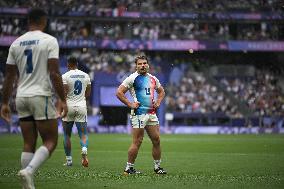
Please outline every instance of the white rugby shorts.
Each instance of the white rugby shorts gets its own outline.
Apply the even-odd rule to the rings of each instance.
[[[130,119],[132,127],[135,128],[144,128],[146,126],[158,126],[159,124],[158,118],[156,114],[143,114],[141,115],[130,115]]]
[[[36,96],[32,97],[17,97],[16,100],[16,109],[18,113],[19,118],[23,118],[31,116],[33,116],[34,120],[42,120],[55,119],[57,118],[56,111],[55,107],[52,100],[52,97],[44,96]]]
[[[67,121],[67,122],[71,121],[78,122],[87,122],[87,109],[86,107],[76,106],[68,106],[68,111],[67,116],[62,119],[63,121]]]

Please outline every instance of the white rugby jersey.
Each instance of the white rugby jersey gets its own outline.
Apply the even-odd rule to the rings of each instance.
[[[135,110],[135,114],[138,115],[149,113],[152,114],[156,113],[156,111],[153,106],[154,102],[154,91],[158,89],[161,85],[158,79],[154,76],[148,73],[145,75],[139,75],[137,71],[126,78],[122,83],[126,88],[128,88],[135,102],[140,102],[140,106],[136,109]]]
[[[69,88],[66,101],[67,99],[67,105],[70,106],[77,106],[86,107],[85,91],[86,91],[87,86],[91,84],[90,78],[88,74],[80,70],[76,69],[75,70],[71,70],[62,75],[63,84],[67,84],[68,86],[68,90]]]
[[[50,35],[38,30],[35,31],[30,31],[24,34],[15,40],[10,46],[9,53],[6,64],[16,65],[19,71],[19,78],[17,92],[17,97],[47,96],[52,96],[52,87],[48,70],[47,65],[48,59],[53,58],[59,59],[59,46],[56,38]]]

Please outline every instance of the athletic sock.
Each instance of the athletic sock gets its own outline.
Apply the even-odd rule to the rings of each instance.
[[[34,155],[34,153],[28,152],[22,152],[21,157],[21,167],[22,169],[26,168],[32,159]]]
[[[131,163],[127,162],[125,170],[127,170],[134,167],[134,163]]]
[[[45,146],[41,146],[40,149],[39,147],[35,153],[33,158],[29,164],[26,168],[26,169],[29,173],[34,174],[35,171],[43,164],[45,160],[47,160],[49,156],[49,152],[47,148]]]
[[[154,160],[154,169],[158,169],[160,167],[161,161],[162,160]]]
[[[66,156],[66,160],[69,161],[73,162],[72,161],[72,156]]]
[[[88,155],[87,154],[87,147],[82,147],[82,154]]]

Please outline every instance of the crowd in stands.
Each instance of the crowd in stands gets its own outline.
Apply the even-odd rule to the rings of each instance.
[[[7,53],[8,52],[0,50],[0,89],[2,89],[4,80],[5,67],[4,64],[6,63]],[[1,93],[0,95],[0,100],[1,98]]]
[[[167,111],[170,112],[196,113],[207,114],[218,113],[226,115],[232,117],[243,117],[243,115],[238,111],[236,106],[225,96],[223,92],[219,91],[216,86],[210,84],[206,79],[202,73],[194,71],[190,69],[180,68],[176,68],[172,70],[169,82],[170,83],[167,87],[167,92],[166,101]]]
[[[284,35],[280,31],[284,29],[284,24],[266,22],[258,23],[235,24],[227,23],[204,23],[186,22],[182,20],[172,20],[159,23],[154,21],[150,22],[119,22],[84,21],[77,19],[62,19],[57,18],[50,20],[48,32],[59,39],[63,40],[84,39],[94,40],[107,39],[129,39],[152,40],[173,40],[177,39],[186,40],[192,40],[196,39],[201,40],[261,40],[280,40],[284,39]],[[24,33],[28,29],[24,27],[26,21],[24,18],[10,17],[0,17],[0,36],[18,36]]]
[[[258,71],[255,77],[251,78],[222,78],[220,81],[221,85],[230,93],[234,94],[235,98],[239,99],[245,102],[249,108],[253,111],[255,116],[284,116],[284,97],[281,93],[281,89],[277,85],[276,79],[271,73],[263,71]]]
[[[95,17],[89,17],[83,20],[70,12],[81,12],[90,15],[96,14],[102,10],[111,10],[111,13],[124,11],[159,12],[188,12],[192,11],[201,12],[203,11],[208,12],[216,11],[224,12],[232,10],[267,11],[273,12],[284,9],[284,3],[278,0],[237,0],[235,1],[231,0],[226,2],[219,0],[214,1],[202,0],[187,1],[185,0],[169,0],[165,1],[157,0],[148,0],[144,1],[132,0],[107,1],[103,0],[85,0],[81,1],[75,0],[66,0],[62,1],[58,0],[53,1],[41,0],[43,1],[25,0],[5,0],[0,2],[0,7],[20,8],[43,7],[48,10],[49,14],[52,18],[49,24],[48,32],[58,38],[63,40],[82,39],[96,40],[101,39],[133,39],[150,40],[177,39],[188,40],[197,39],[201,40],[205,39],[224,40],[284,40],[284,35],[280,33],[284,28],[283,23],[266,21],[258,22],[248,22],[240,23],[216,21],[211,22],[181,19],[169,19],[161,21],[153,20],[144,20],[138,21],[132,20],[94,20]],[[14,15],[13,17],[7,16],[0,17],[0,36],[18,36],[22,34],[27,30],[26,26],[26,19],[20,15]]]
[[[19,36],[23,34],[27,31],[27,29],[24,25],[25,19],[21,18],[13,17],[14,18],[6,17],[0,17],[0,36]]]
[[[138,53],[139,54],[143,52],[135,51],[100,51],[93,49],[86,49],[86,50],[82,52],[82,50],[73,50],[67,54],[72,55],[78,57],[79,63],[82,63],[85,67],[85,71],[91,75],[97,73],[95,72],[117,73],[122,72],[126,73],[130,73],[135,72],[135,65],[134,60]],[[161,59],[158,55],[156,56],[152,56],[154,57],[149,56],[149,61],[151,65],[150,70],[151,73],[156,74],[163,72],[160,65]],[[67,65],[62,65],[63,67]]]
[[[229,0],[225,1],[219,0],[194,0],[190,1],[186,0],[147,0],[143,1],[137,0],[117,0],[119,1],[112,0],[108,1],[102,0],[84,0],[80,1],[76,0],[63,0],[65,1],[57,0],[52,1],[44,0],[37,1],[33,0],[5,0],[0,2],[0,7],[16,7],[21,8],[34,6],[45,7],[50,13],[59,15],[66,14],[69,12],[75,12],[79,13],[82,12],[88,15],[93,15],[97,12],[103,10],[110,10],[118,14],[125,11],[154,12],[152,11],[161,12],[189,12],[187,11],[200,12],[216,11],[235,10],[248,11],[252,12],[257,11],[277,11],[282,9],[283,2],[279,0]]]

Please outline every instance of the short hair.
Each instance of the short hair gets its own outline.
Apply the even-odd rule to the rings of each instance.
[[[30,10],[28,14],[28,21],[29,23],[40,24],[41,22],[43,17],[47,17],[47,13],[42,9],[38,8],[34,8]]]
[[[68,64],[77,65],[78,62],[76,57],[72,56],[68,59]]]
[[[135,64],[137,64],[137,61],[140,59],[148,61],[146,62],[149,63],[148,58],[144,55],[140,55],[136,57],[135,60]]]

